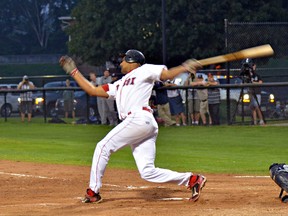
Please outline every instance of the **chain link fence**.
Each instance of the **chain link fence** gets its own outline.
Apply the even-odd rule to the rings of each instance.
[[[288,82],[288,43],[287,39],[288,33],[288,22],[273,22],[258,23],[236,22],[229,22],[229,20],[225,20],[225,52],[228,53],[248,48],[265,44],[270,44],[274,50],[274,54],[272,57],[253,59],[257,66],[257,72],[262,78],[265,84],[273,83],[270,85],[265,85],[261,86],[261,93],[262,97],[261,104],[261,109],[266,121],[283,120],[288,119],[288,84],[280,85],[279,82]],[[223,95],[221,96],[220,119],[221,124],[236,124],[240,123],[249,124],[251,121],[251,111],[247,103],[243,103],[243,97],[245,93],[245,89],[240,86],[237,88],[232,88],[228,86],[220,86],[221,92],[226,94],[227,97],[223,99]],[[241,71],[242,61],[230,62],[224,65],[220,65],[222,68],[213,68],[200,71],[198,72],[207,74],[210,72],[216,75],[220,79],[224,80],[223,84],[234,85],[241,84],[240,71]],[[45,83],[53,81],[64,81],[68,77],[64,75],[62,76],[30,76],[31,80],[40,88],[44,86]],[[0,79],[0,83],[13,83],[18,84],[22,77],[13,77],[13,78]],[[4,92],[0,92],[0,99],[4,100]],[[47,104],[47,116],[49,116],[49,104]],[[270,100],[270,95],[274,95],[274,100]],[[84,116],[89,112],[88,110]],[[188,119],[190,117],[186,114]]]
[[[256,73],[260,75],[264,83],[277,82],[288,82],[288,43],[287,39],[288,33],[288,22],[255,22],[251,23],[247,22],[230,22],[226,18],[224,22],[225,30],[225,42],[226,52],[228,53],[247,48],[266,44],[270,44],[274,51],[274,56],[255,59],[252,60],[257,66]],[[281,104],[281,106],[285,106],[288,100],[286,92],[287,92],[288,88],[286,87],[268,86],[270,87],[262,87],[261,91],[268,95],[272,93],[275,97],[275,102],[270,106],[275,106]],[[242,65],[242,61],[235,61],[235,62],[226,63],[224,73],[230,77],[239,77]],[[231,123],[237,123],[235,116],[235,110],[239,110],[239,107],[235,107],[239,104],[239,101],[234,101],[230,100],[227,104],[227,117]],[[266,119],[270,119],[270,114],[266,113],[262,113],[266,115]],[[229,98],[235,98],[232,91]],[[239,113],[243,115],[248,115],[245,113]]]

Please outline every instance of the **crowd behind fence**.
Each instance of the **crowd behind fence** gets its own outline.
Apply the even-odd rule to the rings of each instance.
[[[206,88],[211,89],[216,88],[220,90],[231,97],[228,99],[221,99],[220,106],[220,124],[225,125],[231,125],[240,124],[247,125],[251,124],[251,114],[248,102],[246,105],[243,101],[242,93],[244,94],[244,90],[256,86],[253,84],[245,84],[224,84],[216,86],[200,87],[193,87],[183,86],[169,87],[169,89],[178,89],[182,92],[182,96],[188,125],[191,125],[189,118],[187,98],[189,89],[202,89]],[[263,93],[260,106],[267,124],[277,121],[284,121],[288,120],[288,82],[279,82],[275,83],[268,83],[258,84],[256,88],[260,88]],[[31,90],[33,94],[40,93],[46,102],[46,95],[50,92],[62,92],[65,90],[72,90],[76,92],[81,92],[80,87],[70,87],[68,88],[63,87],[59,88],[38,88]],[[85,110],[75,117],[82,118],[89,120],[91,113],[89,113],[90,102],[89,97],[84,91],[83,93],[86,97],[77,108]],[[3,109],[3,104],[9,102],[9,93],[19,94],[27,90],[7,89],[0,89],[0,105]],[[55,117],[46,103],[44,103],[41,112],[35,114],[32,118],[43,118],[43,122],[47,122],[47,119]],[[5,110],[1,110],[1,117],[4,122],[9,121],[9,118],[19,117],[19,113],[15,112],[8,116]],[[63,114],[57,113],[54,109],[55,115],[60,118],[63,118]],[[283,92],[286,94],[277,95],[277,92]],[[154,110],[156,119],[157,117],[157,110]],[[277,89],[276,94],[271,93],[276,89]],[[269,98],[271,94],[273,94],[273,99]]]

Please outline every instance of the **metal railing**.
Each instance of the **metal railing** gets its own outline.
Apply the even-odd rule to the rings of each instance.
[[[185,110],[186,117],[189,119],[188,107],[188,89],[213,89],[218,88],[224,89],[227,93],[227,97],[225,100],[221,100],[221,119],[222,117],[221,124],[226,124],[230,125],[235,124],[247,124],[249,121],[249,117],[247,117],[247,113],[241,112],[238,106],[242,104],[234,99],[229,98],[233,93],[233,89],[243,90],[243,89],[255,87],[255,84],[244,83],[242,84],[223,84],[215,86],[210,86],[206,87],[200,86],[199,87],[185,86],[166,87],[166,89],[178,89],[184,92]],[[7,101],[7,93],[21,93],[29,91],[36,92],[41,92],[45,102],[43,105],[43,113],[42,113],[45,124],[49,116],[47,110],[47,104],[46,102],[47,92],[69,90],[78,91],[82,89],[78,87],[59,87],[57,88],[36,88],[32,90],[20,90],[4,89],[0,90],[0,101],[2,96],[4,97],[2,99],[6,105]],[[288,113],[281,116],[281,118],[273,118],[272,114],[276,111],[277,105],[276,103],[278,102],[285,105],[288,101],[288,95],[280,98],[276,93],[274,103],[270,103],[269,114],[267,110],[265,112],[265,117],[266,121],[273,121],[284,120],[288,117]],[[266,91],[272,89],[277,89],[282,92],[288,92],[288,82],[279,82],[277,83],[269,83],[257,84],[257,88],[265,89]],[[89,97],[87,94],[86,107],[89,107]],[[4,115],[4,120],[5,122],[10,118],[6,115]],[[89,119],[89,114],[87,110],[87,114],[84,118]],[[284,110],[283,112],[288,112],[288,110]],[[235,113],[237,109],[237,114]]]

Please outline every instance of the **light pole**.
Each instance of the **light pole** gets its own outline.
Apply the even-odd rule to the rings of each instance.
[[[166,65],[167,58],[166,47],[166,0],[162,0],[162,16],[161,20],[162,24],[162,60],[164,65]]]
[[[58,17],[58,19],[62,22],[61,25],[61,29],[64,31],[67,27],[71,26],[76,19],[74,17],[66,16],[61,16],[63,17]],[[71,41],[71,37],[69,34],[69,42]]]

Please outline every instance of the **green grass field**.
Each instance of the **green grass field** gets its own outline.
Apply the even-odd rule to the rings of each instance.
[[[170,127],[168,128],[160,127],[157,142],[157,154],[155,164],[159,167],[167,168],[179,171],[195,171],[205,173],[225,173],[254,174],[267,175],[269,166],[274,162],[287,162],[288,151],[286,133],[288,133],[288,127],[282,126],[268,126],[267,127],[237,126],[195,127]],[[97,142],[103,138],[112,128],[108,126],[90,125],[57,124],[43,123],[42,119],[34,119],[30,124],[26,123],[21,123],[20,119],[16,118],[5,122],[0,119],[0,156],[1,160],[32,161],[30,162],[61,164],[84,165],[90,166],[94,149]],[[112,155],[108,166],[130,169],[136,169],[130,148],[127,147],[117,152]]]

